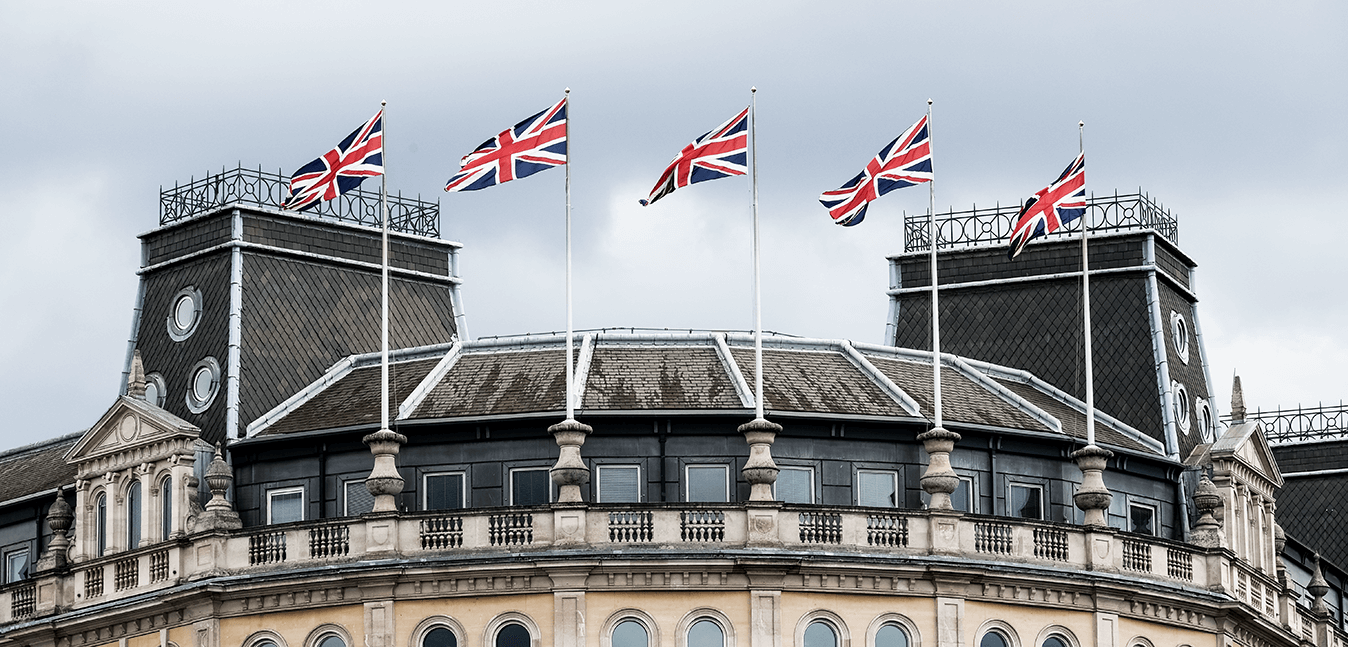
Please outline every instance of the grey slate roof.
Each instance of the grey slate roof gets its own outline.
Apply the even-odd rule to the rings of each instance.
[[[73,445],[80,440],[83,431],[0,453],[0,503],[74,483],[77,468],[66,463],[64,457]]]
[[[751,407],[739,395],[751,391],[754,380],[753,338],[742,334],[628,334],[603,332],[577,337],[574,359],[580,394],[579,413],[650,410],[745,414]],[[558,413],[565,409],[565,376],[561,335],[480,340],[404,352],[392,369],[396,403],[402,403],[402,420],[450,420],[474,417]],[[810,340],[773,336],[763,342],[765,404],[769,412],[912,420],[932,416],[931,366],[928,353],[830,340]],[[980,363],[970,364],[946,355],[943,370],[944,415],[947,423],[1084,437],[1084,407],[1071,397],[1023,372]],[[268,435],[342,428],[375,422],[377,411],[377,354],[350,357],[323,378],[249,426],[249,435]],[[1113,447],[1155,455],[1165,455],[1158,443],[1107,416],[1097,427],[1100,442]]]

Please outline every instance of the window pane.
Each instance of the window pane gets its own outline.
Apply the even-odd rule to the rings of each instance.
[[[1131,531],[1137,533],[1150,535],[1154,535],[1154,513],[1153,509],[1147,506],[1130,506]]]
[[[599,501],[605,503],[640,503],[639,474],[639,468],[635,466],[602,466],[598,468],[599,476]]]
[[[322,640],[319,644],[319,647],[346,647],[345,643],[338,635],[329,635]]]
[[[446,510],[463,508],[463,492],[464,476],[460,474],[438,474],[425,476],[426,498],[426,510]]]
[[[537,470],[519,470],[512,472],[512,505],[543,505],[550,502],[550,478],[549,471],[545,469]]]
[[[1010,516],[1028,519],[1042,519],[1042,493],[1039,488],[1020,485],[1010,485],[1009,492],[1008,511]]]
[[[875,647],[908,647],[908,642],[907,635],[896,625],[888,624],[881,627],[877,632],[875,640]]]
[[[775,486],[775,492],[777,500],[787,503],[803,503],[807,504],[814,503],[812,477],[812,470],[807,468],[781,468]]]
[[[618,624],[613,631],[611,642],[612,647],[648,647],[648,636],[645,627],[636,621],[626,620]]]
[[[28,578],[28,559],[29,555],[28,550],[24,550],[18,550],[7,554],[5,558],[5,583],[10,583]]]
[[[989,631],[984,636],[980,642],[980,647],[1008,647],[1008,644],[1005,638],[999,633],[995,631]]]
[[[97,499],[95,525],[96,523],[97,556],[105,555],[107,543],[107,523],[106,494],[100,494]]]
[[[141,486],[140,482],[133,482],[128,492],[127,501],[128,520],[127,531],[127,549],[133,549],[139,546],[141,538],[142,505]]]
[[[160,539],[167,539],[171,533],[172,529],[172,502],[173,494],[171,478],[165,478],[162,483],[160,489],[161,517],[161,530]]]
[[[498,631],[495,643],[496,647],[531,647],[531,641],[529,633],[525,627],[517,623],[511,623],[504,626]]]
[[[270,518],[269,523],[276,524],[286,523],[303,520],[303,491],[294,491],[285,493],[271,494],[270,499]]]
[[[896,475],[892,472],[873,472],[863,471],[858,473],[858,505],[872,507],[897,507]]]
[[[724,647],[724,634],[719,625],[710,620],[703,619],[696,622],[690,627],[687,637],[687,647]]]
[[[692,502],[728,502],[727,481],[727,468],[723,466],[689,466],[687,470],[687,501]]]
[[[374,497],[367,488],[364,481],[348,481],[344,483],[345,493],[345,515],[350,516],[362,515],[373,511]]]
[[[422,643],[422,647],[456,647],[457,642],[455,636],[452,631],[444,627],[436,627],[427,633],[423,639]]]
[[[962,478],[958,482],[956,490],[951,493],[952,506],[954,510],[962,512],[971,512],[971,494],[970,481]]]
[[[828,624],[821,622],[813,622],[807,628],[804,634],[804,647],[836,647],[836,636],[833,629]]]
[[[1043,647],[1069,647],[1064,640],[1057,636],[1050,636],[1043,642]]]

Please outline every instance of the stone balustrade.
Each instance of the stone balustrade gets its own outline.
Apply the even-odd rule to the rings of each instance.
[[[676,553],[681,550],[711,554],[720,551],[779,555],[854,554],[860,557],[958,558],[964,564],[1012,562],[1055,569],[1106,572],[1226,595],[1298,634],[1312,635],[1320,647],[1343,645],[1343,636],[1330,621],[1312,617],[1285,596],[1276,581],[1222,549],[1201,547],[1109,529],[949,512],[751,503],[743,504],[581,504],[408,513],[373,513],[363,516],[199,533],[169,542],[79,562],[0,589],[0,624],[21,622],[219,576],[373,561],[460,555],[535,554],[541,557],[554,550],[610,551]]]

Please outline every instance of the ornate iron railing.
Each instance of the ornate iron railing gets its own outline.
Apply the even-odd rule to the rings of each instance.
[[[289,193],[290,178],[279,172],[274,174],[260,169],[239,168],[223,169],[218,173],[209,173],[202,179],[192,178],[188,183],[160,189],[160,224],[164,225],[193,217],[229,204],[240,203],[279,209]],[[391,230],[429,237],[439,238],[439,203],[403,196],[399,193],[387,195]],[[381,225],[380,192],[356,189],[329,201],[321,202],[306,212],[319,217],[371,226]]]
[[[1267,440],[1274,444],[1288,444],[1300,442],[1323,440],[1348,439],[1348,407],[1342,403],[1332,406],[1300,407],[1284,409],[1280,408],[1268,412],[1257,410],[1246,414],[1245,421],[1257,421],[1261,423]],[[1228,424],[1232,422],[1231,416],[1222,416],[1222,421]]]
[[[1086,219],[1091,223],[1091,231],[1096,232],[1153,229],[1173,243],[1178,244],[1178,220],[1157,201],[1141,191],[1136,193],[1089,197]],[[1004,244],[1008,239],[1021,205],[998,205],[991,208],[978,208],[957,212],[951,210],[944,214],[936,213],[936,224],[940,248],[957,248]],[[929,250],[929,216],[925,214],[906,214],[904,222],[905,238],[905,252]],[[1080,231],[1080,218],[1047,238],[1065,238]]]

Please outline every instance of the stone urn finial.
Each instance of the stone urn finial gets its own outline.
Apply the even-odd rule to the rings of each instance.
[[[1090,444],[1070,454],[1083,474],[1082,485],[1078,488],[1073,498],[1076,506],[1084,512],[1083,525],[1090,527],[1108,527],[1107,513],[1112,497],[1103,481],[1103,472],[1107,465],[1107,461],[1113,454],[1109,450]]]
[[[49,508],[46,519],[48,525],[52,532],[52,537],[47,548],[35,565],[35,571],[42,572],[63,569],[67,566],[70,543],[67,533],[72,526],[74,517],[70,506],[65,499],[63,490],[58,489],[56,499]]]
[[[764,418],[757,418],[737,428],[750,446],[750,456],[741,472],[751,487],[749,502],[774,501],[772,488],[780,470],[773,460],[770,449],[777,435],[782,429],[781,425],[769,421]]]
[[[955,445],[961,438],[960,434],[937,426],[915,437],[920,441],[929,457],[928,466],[920,478],[921,487],[930,497],[929,510],[953,510],[951,495],[959,485],[958,475],[954,472],[950,462],[949,455]]]
[[[581,487],[590,482],[590,471],[580,456],[580,448],[593,430],[590,426],[579,422],[572,418],[568,418],[549,427],[548,432],[553,435],[560,450],[558,461],[550,471],[553,483],[558,487],[558,503],[583,503]]]
[[[396,467],[396,459],[401,447],[408,439],[403,435],[387,429],[382,429],[364,437],[363,442],[368,445],[375,458],[373,468],[365,483],[367,489],[375,499],[372,512],[397,512],[396,496],[401,493],[404,487],[404,481]]]
[[[1312,613],[1321,618],[1326,618],[1330,616],[1330,611],[1324,600],[1330,588],[1322,573],[1320,556],[1317,552],[1313,557],[1314,568],[1311,582],[1305,589],[1312,595],[1311,608]]]
[[[201,530],[211,530],[220,529],[227,530],[240,529],[242,525],[238,515],[226,495],[234,479],[231,466],[224,460],[221,446],[217,442],[213,458],[205,473],[204,478],[212,496],[196,526]]]
[[[1205,472],[1200,476],[1199,483],[1192,497],[1199,517],[1189,538],[1189,543],[1202,547],[1213,548],[1220,547],[1222,543],[1222,533],[1221,524],[1216,518],[1215,513],[1222,504],[1222,500],[1216,487]]]

